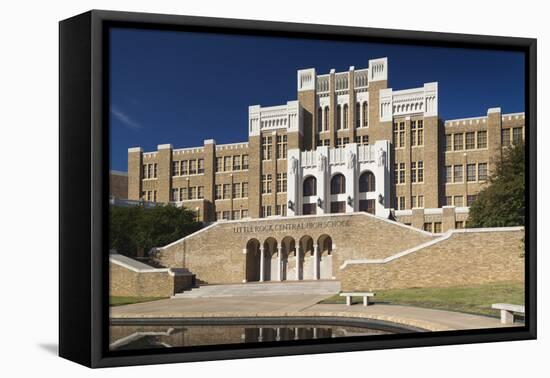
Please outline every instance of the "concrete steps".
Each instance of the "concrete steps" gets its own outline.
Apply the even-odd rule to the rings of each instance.
[[[218,285],[206,285],[181,293],[176,294],[171,298],[204,298],[227,297],[273,296],[280,295],[326,295],[335,294],[340,291],[340,282],[332,280],[323,280],[321,281],[279,282],[253,283]]]

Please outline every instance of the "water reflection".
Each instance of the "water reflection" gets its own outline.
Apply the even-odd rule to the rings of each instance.
[[[370,328],[348,326],[330,325],[284,325],[279,326],[269,325],[188,325],[184,326],[140,325],[111,325],[110,330],[110,350],[132,350],[158,348],[244,343],[269,342],[275,341],[298,340],[317,339],[341,337],[390,334],[395,332]]]

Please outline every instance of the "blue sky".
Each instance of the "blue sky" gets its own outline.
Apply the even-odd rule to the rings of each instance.
[[[129,29],[111,29],[111,81],[110,85],[111,169],[127,170],[127,151],[128,147],[141,146],[146,151],[156,150],[158,144],[171,143],[176,148],[204,145],[202,140],[212,138],[218,143],[247,141],[247,118],[249,105],[258,104],[264,106],[277,105],[296,99],[296,70],[315,66],[318,74],[327,73],[332,67],[341,72],[354,65],[358,69],[367,67],[369,59],[387,56],[389,68],[389,86],[397,90],[421,86],[426,82],[439,81],[439,116],[446,119],[484,115],[489,107],[500,106],[505,113],[524,111],[524,54],[515,52],[442,48],[371,43],[312,40]]]

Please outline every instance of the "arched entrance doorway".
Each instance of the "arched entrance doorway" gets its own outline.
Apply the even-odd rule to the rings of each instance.
[[[275,238],[270,237],[265,240],[263,245],[264,257],[264,274],[263,281],[269,281],[278,279],[278,273],[279,269],[278,264],[278,244]]]
[[[281,280],[296,280],[298,279],[296,267],[297,268],[299,264],[296,258],[296,249],[295,242],[294,238],[288,236],[282,239],[280,251],[281,255]]]
[[[333,258],[332,253],[332,238],[328,235],[324,234],[319,237],[317,242],[319,250],[319,279],[332,279],[333,275],[333,266],[332,262]]]
[[[246,269],[245,278],[247,282],[260,281],[260,242],[256,239],[252,239],[247,242],[246,249]]]
[[[299,279],[304,280],[310,280],[314,279],[314,268],[313,264],[314,256],[314,246],[313,239],[310,235],[306,235],[301,237],[299,243],[299,261],[298,265],[299,271]]]

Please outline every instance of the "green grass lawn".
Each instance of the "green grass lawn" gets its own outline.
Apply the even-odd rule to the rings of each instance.
[[[136,303],[146,302],[158,300],[167,298],[165,297],[135,297],[115,296],[110,296],[110,306],[118,306]]]
[[[492,303],[508,303],[522,305],[524,304],[524,283],[504,282],[502,283],[495,283],[473,286],[467,286],[443,288],[419,288],[384,290],[375,291],[376,296],[370,299],[372,303],[378,303],[415,306],[434,309],[438,309],[485,315],[494,316],[499,316],[499,311],[491,309]],[[345,303],[345,297],[341,297],[337,294],[318,303],[325,304]],[[357,303],[362,302],[362,297],[353,297],[353,303]]]

